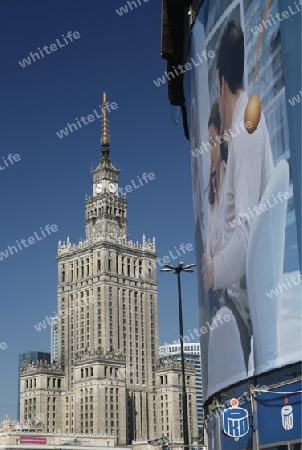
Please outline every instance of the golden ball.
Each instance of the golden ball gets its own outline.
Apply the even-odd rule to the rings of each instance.
[[[259,95],[253,94],[249,99],[246,106],[244,117],[245,127],[248,133],[252,134],[257,128],[261,117],[261,102],[258,96]]]

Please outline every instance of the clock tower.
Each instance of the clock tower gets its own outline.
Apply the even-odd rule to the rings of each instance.
[[[58,267],[57,322],[57,363],[45,368],[44,364],[32,367],[22,375],[20,413],[21,420],[31,420],[34,414],[43,414],[45,428],[48,433],[60,428],[63,433],[80,433],[84,436],[105,436],[116,445],[129,445],[134,441],[145,441],[150,437],[156,436],[161,429],[156,407],[157,390],[155,374],[158,356],[158,309],[156,267],[157,256],[155,238],[147,240],[144,234],[141,242],[128,240],[127,229],[127,199],[119,193],[119,170],[115,168],[110,159],[110,144],[106,97],[104,93],[102,105],[101,157],[98,166],[92,171],[93,183],[92,195],[85,200],[86,238],[74,244],[69,241],[59,241],[57,258]]]
[[[118,187],[120,171],[113,166],[110,157],[110,145],[109,122],[107,115],[107,108],[106,93],[104,93],[102,107],[102,132],[101,141],[102,155],[98,166],[92,171],[93,177],[93,193],[92,197],[88,197],[85,202],[86,220],[86,237],[90,240],[97,240],[101,237],[105,238],[109,237],[115,239],[127,237],[127,201],[125,197],[119,197]]]

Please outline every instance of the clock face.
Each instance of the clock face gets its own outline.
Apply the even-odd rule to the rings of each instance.
[[[98,193],[102,192],[103,188],[103,186],[101,182],[98,182],[95,187],[95,192]]]
[[[108,185],[108,189],[110,193],[114,193],[116,191],[116,187],[114,183],[113,182],[109,182]]]

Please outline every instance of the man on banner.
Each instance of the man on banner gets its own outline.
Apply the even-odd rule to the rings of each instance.
[[[238,328],[247,372],[251,347],[252,328],[249,311],[245,277],[246,271],[246,259],[249,235],[252,221],[243,221],[238,227],[232,227],[233,220],[238,218],[243,211],[247,211],[257,206],[268,183],[273,166],[272,154],[267,127],[263,113],[257,129],[251,135],[245,130],[238,134],[235,131],[235,126],[243,121],[246,106],[248,99],[243,87],[244,65],[244,36],[241,26],[231,19],[227,24],[223,33],[219,47],[217,63],[218,77],[218,96],[219,108],[223,130],[229,130],[230,134],[222,136],[228,141],[228,163],[225,177],[223,227],[223,243],[221,251],[212,259],[208,259],[203,263],[204,282],[206,289],[225,289],[226,295],[226,304],[234,314]]]

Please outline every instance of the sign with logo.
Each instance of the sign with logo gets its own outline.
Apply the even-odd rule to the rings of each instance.
[[[21,436],[20,439],[20,444],[24,443],[27,444],[36,444],[40,445],[41,444],[45,444],[47,443],[47,439],[42,437],[24,436]]]
[[[230,408],[226,409],[222,411],[222,424],[223,430],[226,435],[235,439],[236,440],[246,435],[249,431],[249,422],[248,411],[240,407],[239,408],[239,403],[237,399],[234,398],[230,400]]]
[[[282,425],[285,430],[290,430],[294,428],[294,422],[293,407],[290,405],[288,405],[288,399],[286,396],[284,399],[285,406],[283,406],[281,411],[282,421]]]
[[[296,382],[284,385],[266,392],[261,393],[261,396],[256,397],[257,403],[258,418],[259,438],[260,445],[271,444],[279,442],[301,439],[302,433],[301,400],[301,394],[302,382]]]

